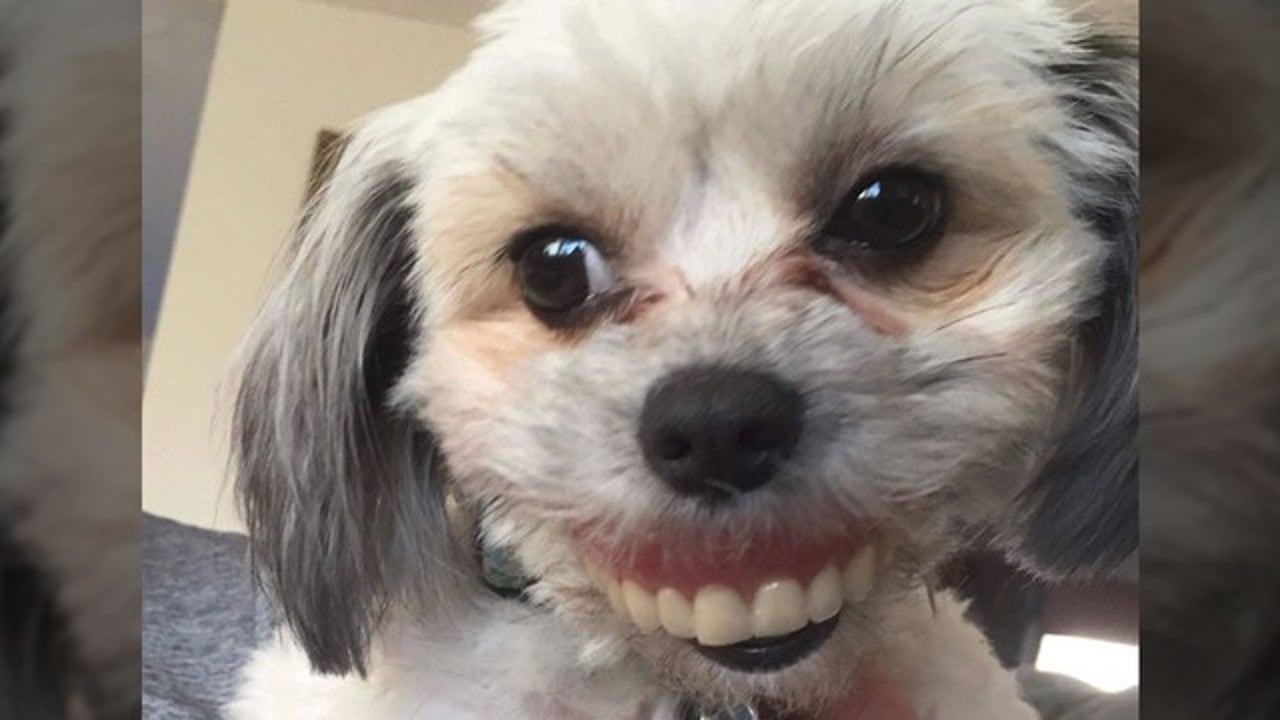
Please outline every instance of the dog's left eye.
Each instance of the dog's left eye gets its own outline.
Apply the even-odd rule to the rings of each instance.
[[[539,231],[520,242],[515,258],[518,276],[525,302],[534,310],[546,314],[564,313],[579,307],[611,288],[614,282],[613,274],[599,250],[590,240],[570,232],[554,229]]]
[[[930,173],[907,167],[886,168],[863,178],[843,200],[829,219],[819,236],[819,250],[838,255],[853,252],[862,255],[898,255],[926,249],[941,235],[945,208],[945,187],[941,178]]]

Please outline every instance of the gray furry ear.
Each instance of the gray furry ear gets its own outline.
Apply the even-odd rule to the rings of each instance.
[[[1094,316],[1081,327],[1079,338],[1084,386],[1073,421],[1059,441],[1057,451],[1021,499],[1022,531],[1014,552],[1034,570],[1050,575],[1097,571],[1111,566],[1137,550],[1138,534],[1137,430],[1138,426],[1137,358],[1138,190],[1138,60],[1136,44],[1120,38],[1089,36],[1078,41],[1078,55],[1048,69],[1054,81],[1063,88],[1061,97],[1072,118],[1072,144],[1089,150],[1073,152],[1065,143],[1053,143],[1068,165],[1077,211],[1110,249]]]
[[[364,672],[370,637],[391,602],[407,591],[407,584],[439,575],[450,544],[441,483],[431,477],[436,461],[433,441],[423,427],[389,407],[388,394],[407,365],[420,309],[408,281],[412,273],[410,175],[393,165],[370,163],[367,150],[353,146],[346,151],[330,182],[306,214],[286,263],[284,279],[264,308],[249,339],[233,414],[233,460],[237,474],[237,495],[250,537],[253,559],[316,671],[327,673]]]

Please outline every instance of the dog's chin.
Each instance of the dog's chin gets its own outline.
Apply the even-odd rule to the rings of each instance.
[[[702,703],[726,703],[764,697],[789,705],[823,701],[846,689],[856,678],[855,668],[872,646],[875,622],[885,601],[901,584],[892,543],[885,535],[857,527],[822,537],[801,539],[785,531],[738,539],[728,532],[706,533],[669,530],[618,546],[584,542],[587,569],[598,597],[639,654],[647,658],[664,681]]]
[[[686,696],[705,705],[732,705],[750,700],[767,699],[780,706],[815,709],[834,701],[851,689],[858,676],[858,668],[874,647],[873,614],[847,608],[838,615],[787,637],[764,641],[755,639],[728,646],[705,647],[696,642],[655,633],[633,637],[633,647],[651,662],[656,672],[668,686],[678,688]]]

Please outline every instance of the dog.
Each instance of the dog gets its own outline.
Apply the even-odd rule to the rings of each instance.
[[[359,718],[1036,717],[953,595],[932,588],[938,567],[962,549],[992,544],[1047,578],[1099,572],[1136,550],[1137,61],[1134,38],[1042,0],[680,3],[673,0],[508,1],[479,19],[480,49],[434,93],[379,112],[355,128],[330,180],[301,218],[277,284],[245,343],[233,413],[233,469],[255,561],[289,628],[250,662],[229,713],[233,718]]]

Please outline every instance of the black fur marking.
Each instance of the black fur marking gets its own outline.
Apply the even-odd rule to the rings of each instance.
[[[64,695],[62,671],[67,661],[67,647],[60,617],[55,608],[51,589],[45,577],[5,536],[0,526],[0,720],[53,720],[64,717],[63,699]]]
[[[288,316],[267,318],[288,328],[270,328],[250,355],[235,411],[234,449],[239,472],[238,493],[251,538],[255,565],[269,581],[286,619],[319,673],[364,673],[370,636],[403,584],[426,574],[447,529],[438,483],[430,482],[436,455],[432,438],[413,421],[388,408],[386,397],[410,359],[415,302],[406,282],[411,265],[411,181],[399,172],[389,171],[371,187],[346,228],[305,227],[291,263],[304,269],[291,289]],[[321,245],[340,254],[324,264],[318,261]]]
[[[1020,553],[1039,570],[1058,575],[1106,568],[1137,550],[1138,536],[1137,433],[1138,424],[1136,287],[1138,270],[1137,91],[1137,49],[1122,40],[1094,36],[1080,43],[1081,58],[1048,69],[1055,82],[1064,87],[1063,101],[1079,125],[1105,135],[1132,154],[1130,163],[1101,172],[1065,156],[1075,187],[1084,189],[1076,208],[1111,248],[1096,315],[1079,332],[1083,353],[1090,363],[1088,383],[1073,425],[1061,439],[1058,451],[1024,497],[1030,516]]]
[[[8,527],[12,514],[21,510],[6,503],[6,498],[0,496],[0,719],[53,720],[64,717],[64,671],[67,665],[67,645],[62,620],[56,609],[50,581],[11,540]],[[6,422],[13,411],[13,379],[21,328],[11,305],[6,264],[0,264],[0,448],[4,446]],[[4,237],[10,225],[7,176],[0,167],[0,258],[6,251]],[[7,115],[0,111],[0,138],[7,136]]]
[[[413,311],[407,284],[407,276],[412,263],[410,252],[410,230],[413,214],[405,199],[412,185],[404,178],[393,177],[388,179],[372,193],[364,209],[369,236],[386,256],[383,281],[387,286],[386,296],[379,298],[376,312],[377,322],[363,357],[364,384],[373,405],[379,407],[385,405],[390,390],[406,368],[410,358]]]

